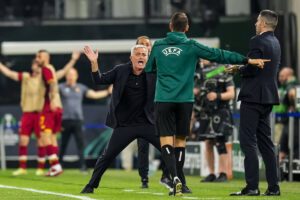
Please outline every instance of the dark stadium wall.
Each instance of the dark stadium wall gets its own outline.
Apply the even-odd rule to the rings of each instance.
[[[141,35],[147,35],[151,38],[163,38],[169,30],[167,24],[132,24],[130,25],[106,25],[56,26],[33,26],[11,27],[0,27],[1,36],[0,41],[46,41],[69,40],[82,40],[129,39],[133,39]],[[221,42],[221,48],[230,48],[230,50],[238,52],[245,55],[248,50],[248,42],[255,30],[253,21],[246,17],[244,18],[232,18],[220,23],[216,27],[211,33],[211,37],[219,37]],[[19,104],[20,94],[20,84],[12,81],[0,74],[0,93],[5,95],[0,96],[0,105],[15,104]],[[20,71],[30,71],[31,62],[35,55],[26,55],[22,56],[8,56],[2,57],[1,61],[12,66],[11,70]],[[93,83],[90,76],[90,64],[83,54],[75,66],[79,72],[79,81],[94,89],[105,89],[107,86],[96,87]],[[100,54],[100,66],[103,71],[107,71],[117,64],[123,63],[129,61],[129,54],[125,53],[111,54]],[[51,55],[51,63],[58,69],[62,68],[70,59],[70,55]],[[192,23],[190,29],[187,33],[187,37],[203,37],[204,32],[201,23]],[[85,103],[93,104],[96,103],[105,103],[104,99],[101,101],[85,100]]]
[[[75,40],[120,39],[133,39],[140,35],[147,35],[153,38],[161,38],[165,36],[165,33],[169,31],[168,24],[131,24],[127,25],[101,25],[59,26],[33,26],[11,27],[0,27],[1,34],[0,41],[20,41],[67,40]],[[224,48],[227,43],[236,51],[246,52],[247,50],[248,41],[255,32],[254,24],[250,24],[251,20],[247,17],[244,18],[239,18],[227,19],[226,22],[222,22],[218,24],[211,34],[212,37],[219,37],[221,40],[221,48]],[[191,23],[190,30],[186,33],[190,37],[203,37],[204,32],[201,23]]]

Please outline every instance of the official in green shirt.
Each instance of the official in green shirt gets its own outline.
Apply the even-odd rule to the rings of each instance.
[[[169,195],[182,196],[182,183],[185,184],[183,172],[183,168],[185,153],[186,138],[189,134],[189,129],[193,103],[194,99],[193,94],[193,80],[196,64],[200,58],[220,63],[237,64],[245,64],[247,63],[263,67],[265,61],[261,59],[249,59],[239,54],[215,48],[211,48],[203,45],[193,40],[186,37],[185,32],[189,30],[188,19],[185,13],[179,12],[175,12],[172,17],[169,25],[171,32],[167,33],[167,37],[161,40],[156,41],[152,48],[151,54],[146,66],[145,72],[157,72],[157,78],[155,96],[155,118],[156,132],[160,137],[162,152],[162,156],[173,179],[173,187]]]

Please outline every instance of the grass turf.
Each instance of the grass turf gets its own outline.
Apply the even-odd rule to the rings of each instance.
[[[88,197],[93,199],[110,200],[131,200],[140,199],[144,200],[157,199],[172,199],[175,197],[169,197],[167,189],[159,184],[161,172],[156,172],[154,176],[149,178],[149,189],[140,189],[141,182],[137,171],[108,170],[104,175],[100,184],[99,188],[95,190],[94,194],[80,194],[80,192],[88,181],[91,175],[92,169],[89,175],[82,174],[77,170],[65,170],[63,174],[57,177],[50,177],[48,178],[35,176],[35,169],[28,169],[28,175],[16,176],[11,175],[13,170],[0,171],[0,185],[3,185],[47,191]],[[194,176],[186,176],[187,184],[193,192],[193,194],[186,194],[182,197],[176,197],[176,199],[186,199],[188,196],[188,199],[219,200],[228,199],[261,199],[266,200],[277,199],[300,200],[300,182],[284,182],[280,183],[281,191],[281,197],[230,197],[229,193],[239,191],[245,184],[244,180],[231,180],[227,183],[200,183],[200,177]],[[11,200],[22,199],[39,200],[41,199],[46,200],[54,199],[56,200],[75,199],[77,198],[60,196],[49,194],[43,194],[30,191],[25,191],[17,189],[1,188],[0,186],[0,200]],[[260,189],[262,193],[268,188],[266,182],[260,182]],[[124,191],[126,190],[134,190],[132,191]]]

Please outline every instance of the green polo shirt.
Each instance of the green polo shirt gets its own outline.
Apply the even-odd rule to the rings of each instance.
[[[225,64],[242,64],[245,57],[237,53],[227,51],[215,48],[211,48],[203,45],[191,39],[188,39],[184,33],[178,32],[168,32],[166,38],[156,41],[153,46],[150,57],[146,65],[146,72],[157,72],[157,78],[155,96],[155,102],[194,102],[193,90],[194,74],[197,62],[201,58],[215,62]]]

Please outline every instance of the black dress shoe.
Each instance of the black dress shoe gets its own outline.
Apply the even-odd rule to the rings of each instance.
[[[94,189],[91,185],[87,184],[81,192],[82,193],[94,193]]]
[[[218,177],[212,182],[228,182],[228,179],[226,174],[224,173],[220,173],[219,177]]]
[[[259,196],[260,194],[260,193],[259,189],[254,189],[254,190],[246,188],[243,189],[239,192],[235,193],[231,193],[230,196]]]
[[[149,188],[148,183],[149,182],[142,182],[142,184],[140,188],[145,189],[145,188]]]
[[[210,174],[202,180],[199,182],[214,182],[216,180],[216,176],[214,174]]]
[[[182,184],[182,193],[192,193],[192,191],[186,186],[188,185]]]
[[[268,188],[265,193],[264,192],[263,196],[280,196],[280,190],[274,191],[270,191]]]
[[[169,189],[171,189],[173,186],[172,182],[169,178],[164,176],[164,177],[161,178],[160,183],[162,185],[168,188]]]

